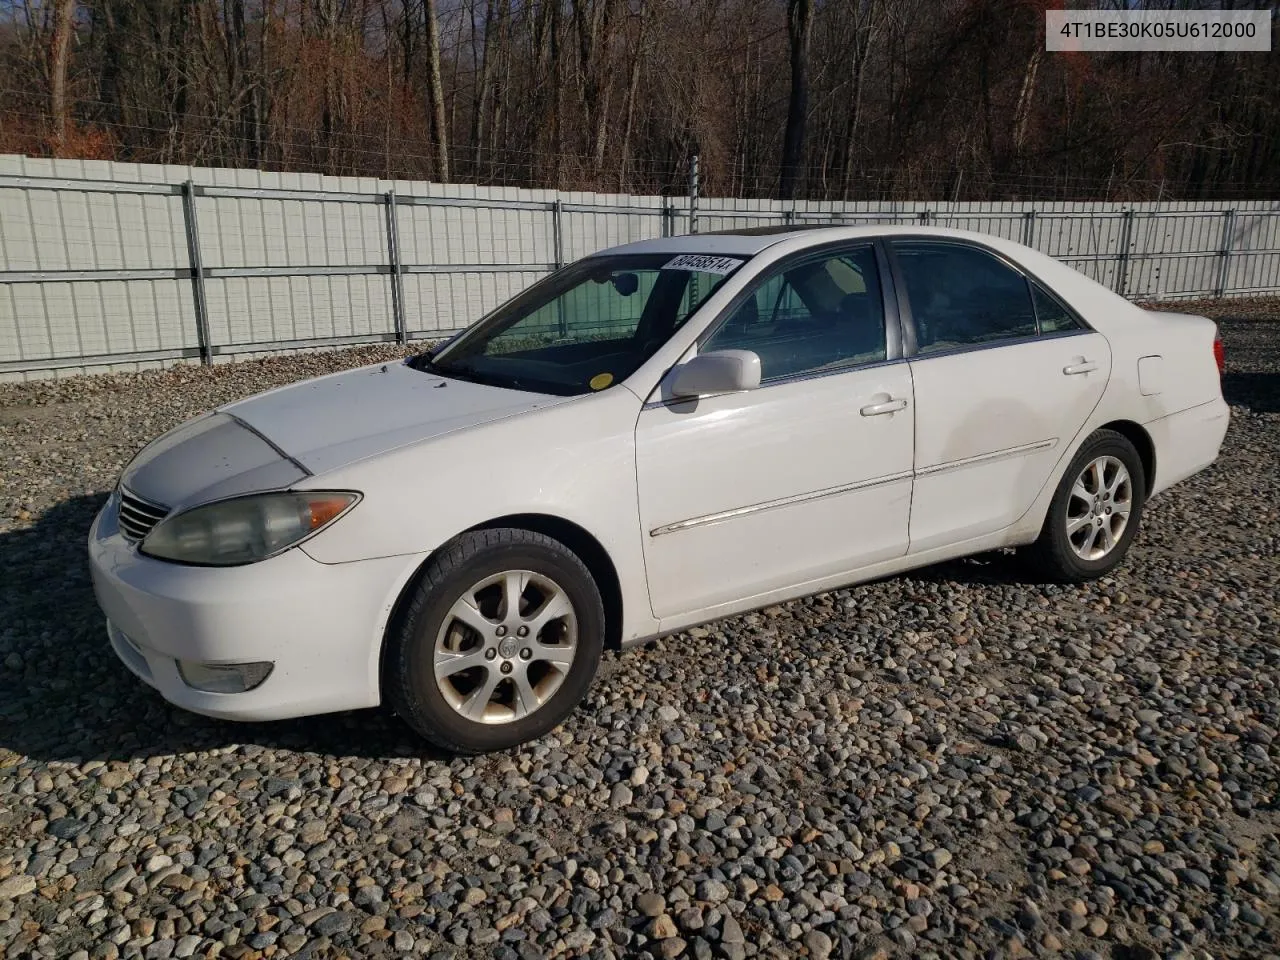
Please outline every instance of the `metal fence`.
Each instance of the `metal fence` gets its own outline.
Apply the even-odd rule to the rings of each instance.
[[[1004,236],[1043,250],[1135,300],[1280,293],[1280,202],[1241,203],[1230,209],[1204,205],[818,203],[598,195],[217,170],[0,157],[0,380],[99,370],[124,370],[293,349],[437,338],[459,330],[546,272],[602,247],[635,239],[758,224],[910,224],[955,226]]]

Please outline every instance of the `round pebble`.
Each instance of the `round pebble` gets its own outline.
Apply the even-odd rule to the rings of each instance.
[[[502,755],[462,758],[437,754],[381,710],[241,726],[177,711],[128,673],[108,648],[84,560],[85,532],[122,468],[144,443],[192,415],[254,392],[360,363],[392,362],[406,351],[390,347],[293,355],[201,368],[0,385],[0,730],[0,954],[38,958],[377,956],[828,958],[1027,956],[1124,957],[1277,956],[1280,942],[1280,734],[1280,302],[1176,305],[1220,319],[1233,420],[1218,464],[1152,500],[1129,558],[1110,576],[1079,588],[1039,584],[1006,552],[967,559],[714,622],[606,661],[585,705],[549,736]]]

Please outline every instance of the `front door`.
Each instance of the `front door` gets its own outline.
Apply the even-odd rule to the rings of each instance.
[[[833,249],[779,265],[709,330],[697,350],[745,349],[761,356],[762,384],[756,390],[675,401],[652,398],[639,417],[636,434],[640,516],[653,613],[660,618],[678,617],[806,583],[905,554],[911,498],[914,419],[911,374],[901,355],[895,309],[886,310],[876,249],[870,244]]]

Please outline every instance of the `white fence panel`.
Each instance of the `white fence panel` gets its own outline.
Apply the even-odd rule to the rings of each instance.
[[[794,224],[945,226],[978,231],[1029,244],[1135,300],[1280,293],[1280,202],[1203,203],[823,202],[609,195],[236,170],[0,156],[0,380],[104,370],[129,370],[196,360],[212,362],[273,350],[438,337],[461,329],[555,268],[605,247],[656,236]]]

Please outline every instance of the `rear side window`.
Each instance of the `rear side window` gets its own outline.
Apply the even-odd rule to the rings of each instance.
[[[1030,281],[1035,309],[1041,334],[1061,333],[1081,329],[1080,324],[1074,315],[1055,297],[1034,281]]]
[[[994,256],[977,248],[951,244],[905,241],[894,245],[916,329],[918,351],[923,354],[947,351],[1037,335],[1036,313],[1027,279]]]

